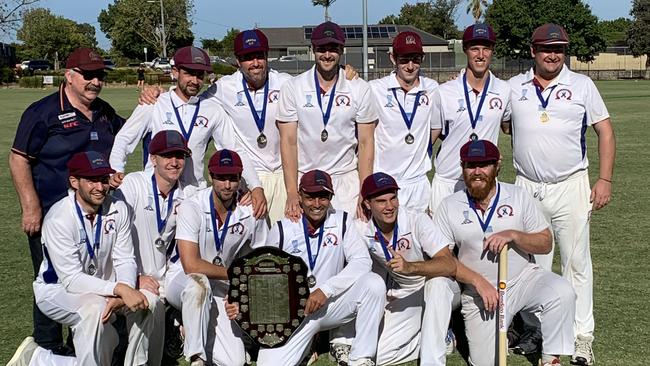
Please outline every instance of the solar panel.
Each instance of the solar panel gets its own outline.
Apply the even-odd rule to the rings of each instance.
[[[368,26],[368,38],[379,39],[384,39],[391,38],[395,36],[397,32],[397,28],[394,26]],[[359,26],[355,26],[353,27],[344,27],[342,28],[344,32],[346,39],[363,39],[363,28]],[[314,27],[304,27],[304,36],[306,40],[310,40]]]

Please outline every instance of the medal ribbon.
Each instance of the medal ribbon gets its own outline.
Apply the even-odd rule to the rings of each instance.
[[[376,231],[376,235],[380,243],[384,253],[387,262],[388,261],[393,258],[387,248],[388,244],[386,242],[384,237],[379,228],[373,219],[373,224],[375,225]],[[392,245],[393,250],[396,250],[397,246],[398,226],[397,222],[396,222],[393,230]]]
[[[218,254],[220,253],[227,234],[227,230],[232,212],[233,211],[229,209],[224,223],[220,234],[218,234],[217,220],[216,219],[214,201],[213,195],[211,192],[210,197],[210,211],[212,228],[215,245]]]
[[[86,246],[87,250],[91,260],[95,260],[95,250],[98,250],[100,245],[100,238],[102,219],[102,209],[101,205],[96,217],[97,217],[96,227],[95,231],[94,244],[91,246],[85,226],[84,221],[84,217],[82,213],[81,209],[76,199],[74,199],[76,210],[77,215],[84,233],[84,239]]]
[[[555,85],[549,88],[549,94],[545,99],[542,94],[543,90],[541,86],[534,82],[533,82],[536,92],[536,94],[541,105],[544,110],[545,110],[549,102],[551,94],[556,87],[558,85]]]
[[[467,110],[472,128],[475,129],[477,124],[484,101],[486,97],[490,81],[490,76],[489,73],[482,91],[478,106],[477,107],[476,115],[473,114],[472,109],[470,102],[469,95],[469,91],[467,85],[467,73],[463,73],[463,85],[464,89],[465,101],[467,106]]]
[[[333,103],[336,90],[336,84],[338,80],[338,74],[337,79],[332,88],[330,92],[329,100],[327,109],[324,113],[323,111],[321,95],[321,89],[316,70],[314,70],[314,77],[316,89],[316,93],[318,104],[320,108],[323,118],[324,127],[326,128],[330,117],[332,107],[334,103]]]
[[[174,104],[173,99],[170,92],[170,100],[176,116],[177,121],[183,135],[188,142],[193,131],[200,107],[200,101],[197,101],[196,106],[190,125],[189,130],[186,131],[182,120],[177,108]]]
[[[316,262],[319,254],[323,237],[324,227],[324,223],[320,226],[318,236],[318,243],[316,255],[312,258],[311,242],[308,227],[307,221],[303,213],[302,219],[303,229],[307,250],[309,262],[310,269],[313,273],[315,266]]]
[[[419,105],[419,101],[421,94],[420,90],[416,95],[412,111],[410,117],[407,115],[404,109],[399,101],[397,97],[396,88],[393,88],[392,91],[401,113],[403,119],[409,132],[411,128],[417,109]]]
[[[153,173],[151,178],[152,184],[152,190],[155,204],[157,225],[159,235],[161,235],[165,227],[172,210],[173,200],[174,194],[177,187],[176,183],[168,195],[168,201],[166,214],[164,218],[165,219],[161,218],[160,209],[160,205],[158,199],[158,190],[155,175]]]
[[[497,208],[500,195],[500,184],[497,183],[497,191],[492,205],[488,213],[486,221],[484,222],[479,214],[473,201],[466,188],[466,194],[468,199],[469,205],[475,213],[482,229],[483,233],[485,234],[490,225],[491,220],[496,209]]]
[[[258,114],[254,104],[251,96],[248,90],[248,86],[245,78],[242,78],[243,89],[248,102],[249,108],[252,114],[258,129],[261,134],[264,130],[265,124],[266,110],[267,106],[269,89],[269,83],[268,76],[264,88],[264,97],[262,111]]]

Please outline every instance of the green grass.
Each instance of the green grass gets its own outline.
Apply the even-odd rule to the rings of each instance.
[[[646,302],[650,295],[650,272],[647,268],[650,257],[646,247],[650,233],[650,211],[646,164],[650,163],[650,118],[650,81],[608,81],[597,83],[609,109],[617,138],[617,158],[614,179],[612,202],[603,210],[593,213],[591,228],[591,245],[595,276],[594,291],[595,295],[596,339],[594,346],[598,365],[643,365],[650,356],[647,342],[650,338],[650,322]],[[17,123],[24,109],[34,101],[55,90],[0,89],[0,145],[5,149],[0,163],[0,232],[0,300],[0,315],[0,364],[6,363],[22,339],[31,333],[32,281],[31,265],[26,239],[20,228],[20,208],[10,178],[6,156],[13,142]],[[134,88],[104,89],[101,96],[114,106],[122,116],[128,116],[136,105],[137,94]],[[513,181],[510,146],[507,137],[501,136],[501,144],[505,163],[501,175],[503,181]],[[590,174],[593,182],[597,177],[597,148],[594,131],[588,132],[588,152],[592,167]],[[510,356],[510,365],[531,365],[522,356]],[[449,365],[464,365],[456,354],[449,358]],[[331,365],[321,360],[317,365]],[[134,167],[136,159],[130,159]]]

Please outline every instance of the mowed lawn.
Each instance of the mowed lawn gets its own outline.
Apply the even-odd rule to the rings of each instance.
[[[650,160],[650,81],[607,81],[597,83],[611,114],[617,138],[617,158],[614,179],[612,202],[604,209],[592,214],[591,243],[595,280],[596,341],[594,345],[597,365],[644,365],[650,358],[650,352],[647,343],[650,338],[649,321],[650,278],[648,245],[650,234],[650,209],[648,187],[648,170],[646,166]],[[5,364],[23,338],[31,333],[32,271],[25,235],[20,231],[20,207],[11,181],[6,157],[13,142],[17,124],[24,109],[34,101],[55,91],[51,88],[46,90],[0,89],[0,144],[3,152],[0,161],[0,238],[0,364]],[[136,105],[137,93],[134,88],[106,88],[101,96],[111,103],[122,116],[128,116]],[[501,179],[510,183],[513,179],[509,138],[502,136],[500,146],[505,156]],[[588,133],[588,153],[592,163],[591,182],[597,180],[597,143],[594,132],[591,128]],[[509,356],[509,363],[513,365],[531,365],[522,356]],[[448,365],[464,365],[459,356],[455,355],[449,358]],[[138,158],[129,160],[131,169],[135,168]],[[321,360],[318,365],[332,364]]]

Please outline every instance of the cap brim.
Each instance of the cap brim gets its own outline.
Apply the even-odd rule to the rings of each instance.
[[[191,70],[208,71],[212,71],[212,67],[207,65],[201,64],[176,64],[175,66],[178,68],[183,68]]]
[[[150,152],[150,154],[155,155],[161,155],[174,152],[181,152],[185,153],[186,156],[191,156],[192,154],[191,150],[189,149],[177,147],[171,147],[155,152]]]
[[[84,178],[88,178],[106,176],[113,174],[117,171],[111,168],[99,168],[101,169],[97,169],[90,172],[71,174],[72,176],[76,176]]]
[[[382,187],[373,191],[368,192],[364,195],[362,195],[362,198],[365,199],[371,198],[371,197],[391,191],[396,191],[400,189],[399,186],[395,185],[390,185],[392,186],[388,186]]]
[[[235,53],[235,54],[237,57],[253,53],[264,52],[268,52],[269,50],[268,48],[262,47],[253,47],[255,48],[251,48],[243,49]]]
[[[101,64],[97,63],[92,63],[94,64],[88,64],[80,65],[73,67],[69,67],[72,68],[77,68],[83,71],[88,71],[107,70],[111,70],[111,68],[107,66],[102,63]]]
[[[533,44],[536,45],[568,45],[569,43],[568,41],[560,40],[553,40],[549,41],[534,41]]]
[[[327,192],[333,195],[335,195],[334,194],[333,190],[327,187],[323,186],[303,186],[299,189],[307,193]]]
[[[328,44],[332,44],[332,43],[340,45],[345,45],[345,42],[332,37],[328,37],[320,39],[311,41],[312,45],[317,46],[322,46]]]
[[[240,167],[219,167],[215,168],[209,169],[210,174],[215,175],[223,175],[238,174],[242,173],[243,169]]]
[[[460,160],[463,162],[498,162],[499,159],[498,158],[494,158],[476,157],[468,157],[470,158],[462,159]]]

